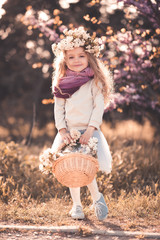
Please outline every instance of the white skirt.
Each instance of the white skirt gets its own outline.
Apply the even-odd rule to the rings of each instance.
[[[94,131],[93,137],[96,137],[98,140],[98,149],[97,153],[99,165],[99,170],[104,172],[106,173],[110,173],[112,168],[112,158],[108,144],[103,134],[100,130],[95,130],[97,131]],[[62,143],[62,139],[60,134],[58,132],[54,140],[52,147],[53,152],[56,152],[59,147]],[[80,132],[82,132],[81,130]]]

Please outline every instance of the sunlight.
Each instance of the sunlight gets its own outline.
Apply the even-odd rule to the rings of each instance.
[[[46,10],[42,10],[44,11],[40,11],[38,12],[39,18],[40,20],[44,21],[48,21],[50,17],[49,16],[49,12]]]
[[[125,52],[127,52],[128,48],[128,45],[126,44],[121,44],[119,47],[120,51]]]
[[[0,30],[0,35],[2,40],[6,39],[7,38],[9,34],[12,30],[10,27],[7,27],[5,30],[3,29]]]
[[[106,12],[111,14],[117,9],[122,9],[124,5],[124,4],[123,2],[119,2],[118,4],[117,0],[103,0],[101,2],[101,4],[102,8],[101,6],[100,11],[101,13],[105,13]]]
[[[156,1],[155,0],[151,0],[152,3],[155,4],[156,4]]]
[[[134,19],[138,16],[138,12],[136,7],[132,5],[128,7],[127,7],[124,9],[125,15],[127,19]]]
[[[60,0],[59,3],[62,8],[66,9],[70,7],[70,3],[76,3],[80,1],[78,0]]]
[[[154,135],[156,130],[146,118],[145,121],[142,125],[139,123],[133,120],[123,120],[116,124],[114,128],[111,128],[111,126],[109,123],[103,122],[102,126],[102,130],[106,138],[111,139],[115,137],[119,137],[128,139],[139,140],[143,140],[147,142],[152,142],[154,138]]]
[[[140,46],[136,46],[134,51],[136,51],[134,52],[138,55],[142,55],[143,54],[143,50]]]
[[[26,47],[30,49],[33,48],[35,48],[36,45],[34,41],[30,40],[26,42]]]
[[[0,5],[0,20],[2,17],[6,12],[2,7],[7,1],[8,0],[1,0]]]

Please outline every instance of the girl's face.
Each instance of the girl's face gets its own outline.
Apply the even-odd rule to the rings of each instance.
[[[86,53],[82,47],[79,47],[75,48],[71,50],[67,50],[66,52],[66,56],[65,58],[67,67],[71,70],[77,72],[79,72],[86,68],[88,65],[88,57]]]

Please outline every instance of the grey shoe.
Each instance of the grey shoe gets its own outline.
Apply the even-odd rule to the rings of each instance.
[[[100,219],[100,221],[105,219],[107,217],[108,213],[108,208],[105,202],[103,195],[101,193],[101,196],[99,200],[94,203],[95,213],[98,219],[99,221]]]
[[[84,214],[81,206],[80,205],[76,205],[78,206],[72,208],[70,212],[69,212],[72,218],[75,219],[84,219]]]

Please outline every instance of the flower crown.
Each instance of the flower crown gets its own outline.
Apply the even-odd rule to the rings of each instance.
[[[72,30],[65,29],[63,32],[65,36],[65,38],[60,41],[60,42],[56,44],[57,43],[52,44],[52,49],[53,53],[57,56],[59,55],[61,51],[70,50],[77,47],[84,47],[85,51],[91,53],[95,56],[98,57],[100,53],[100,51],[104,48],[104,44],[103,46],[102,42],[101,38],[95,38],[91,37],[89,33],[87,33],[83,27],[78,27],[80,28],[74,28],[76,29]]]

